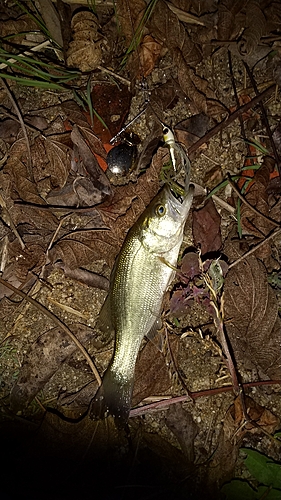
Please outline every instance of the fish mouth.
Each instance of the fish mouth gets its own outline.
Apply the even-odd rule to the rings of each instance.
[[[170,187],[170,192],[173,197],[179,202],[182,204],[184,200],[184,196],[183,198],[182,194],[171,188]]]

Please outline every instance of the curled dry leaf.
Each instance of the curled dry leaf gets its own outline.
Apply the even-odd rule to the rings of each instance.
[[[281,326],[278,314],[278,305],[275,293],[268,283],[265,267],[255,256],[250,256],[230,269],[225,279],[224,290],[224,310],[226,331],[232,347],[239,369],[257,369],[261,377],[268,376],[274,379],[281,378],[281,353],[280,349],[281,337]]]
[[[76,67],[83,71],[91,71],[97,67],[100,63],[102,58],[101,41],[101,36],[98,32],[98,24],[96,16],[92,12],[85,10],[77,12],[73,17],[71,24],[73,39],[70,43],[67,53],[67,65],[71,67]]]
[[[78,147],[78,151],[81,158],[84,166],[92,181],[94,186],[100,193],[100,203],[105,195],[110,195],[111,191],[110,183],[107,177],[99,165],[95,157],[91,151],[89,147],[84,140],[77,126],[75,124],[71,134],[71,138],[74,144]]]
[[[11,410],[16,412],[25,408],[29,405],[36,395],[54,374],[65,360],[74,353],[77,347],[59,327],[56,327],[41,335],[32,346],[24,361],[16,383],[11,392],[10,401]],[[93,330],[85,325],[77,323],[71,325],[71,330],[82,344],[89,340],[93,335]]]
[[[210,252],[214,252],[218,251],[221,247],[222,243],[221,237],[220,224],[221,218],[216,208],[212,199],[209,199],[206,203],[202,208],[193,211],[193,216],[192,227],[194,243],[196,246],[200,246],[202,254],[203,255]]]
[[[266,19],[263,10],[262,6],[258,0],[248,0],[246,7],[246,21],[244,26],[246,26],[241,39],[238,44],[239,53],[243,56],[250,56],[257,47],[260,41],[260,40],[266,29]]]
[[[229,40],[232,38],[231,36],[236,28],[235,27],[235,18],[238,13],[244,8],[245,4],[244,0],[238,0],[234,2],[231,0],[225,0],[220,2],[218,8],[218,24],[217,22],[218,30],[218,40]]]

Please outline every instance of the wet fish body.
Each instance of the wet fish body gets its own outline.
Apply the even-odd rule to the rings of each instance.
[[[111,278],[111,287],[102,312],[103,317],[108,313],[116,336],[114,354],[110,365],[105,373],[102,384],[92,402],[91,413],[92,418],[103,417],[110,413],[120,422],[126,422],[129,415],[134,377],[135,365],[142,339],[158,326],[162,308],[163,296],[174,276],[173,267],[177,265],[178,256],[183,237],[184,226],[191,206],[193,195],[193,187],[189,187],[189,182],[185,194],[180,200],[166,185],[153,200],[128,233],[114,267]]]

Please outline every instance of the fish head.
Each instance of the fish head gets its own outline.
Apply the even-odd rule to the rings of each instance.
[[[152,201],[143,214],[141,218],[142,243],[152,251],[162,253],[181,243],[183,235],[184,226],[192,203],[193,195],[193,186],[189,186],[187,192],[182,196],[177,195],[168,185],[165,185]]]

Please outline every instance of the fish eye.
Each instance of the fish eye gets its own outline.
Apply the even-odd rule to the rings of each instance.
[[[156,215],[157,215],[161,217],[163,217],[165,215],[166,211],[166,209],[164,205],[163,205],[160,204],[155,207],[155,211]]]

